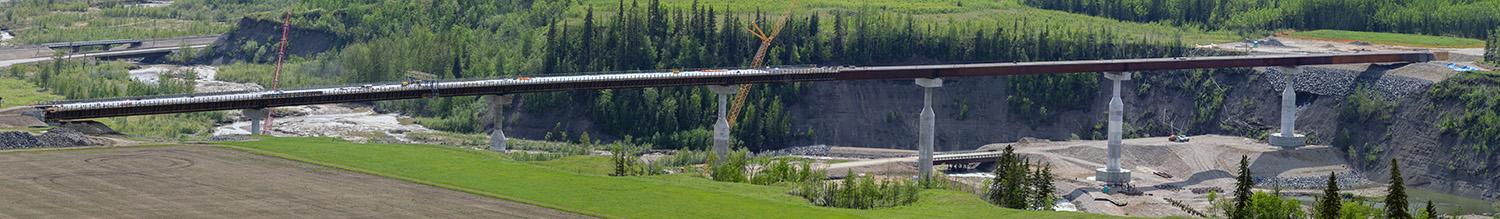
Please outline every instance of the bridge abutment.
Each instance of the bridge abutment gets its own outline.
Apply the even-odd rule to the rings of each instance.
[[[1282,93],[1281,112],[1281,119],[1280,132],[1271,134],[1268,138],[1269,144],[1282,148],[1284,150],[1293,150],[1306,144],[1306,136],[1299,134],[1295,134],[1296,110],[1295,75],[1302,73],[1303,69],[1299,67],[1291,66],[1284,66],[1276,68],[1283,76],[1285,83]]]
[[[919,176],[921,180],[926,181],[932,176],[933,162],[933,156],[935,140],[935,114],[932,107],[933,92],[937,88],[942,87],[944,81],[940,78],[917,78],[914,82],[923,88],[924,99],[922,111],[919,116],[918,133],[919,137],[918,141],[919,155],[918,162]]]
[[[246,109],[242,110],[242,114],[250,120],[250,130],[249,130],[252,135],[259,135],[264,134],[262,129],[262,125],[263,121],[268,115],[268,111],[263,108],[259,108],[255,109]]]
[[[1112,82],[1112,95],[1108,107],[1108,128],[1107,133],[1108,141],[1107,146],[1108,162],[1105,168],[1097,169],[1095,179],[1108,185],[1121,185],[1128,184],[1131,180],[1131,171],[1127,169],[1122,168],[1120,162],[1122,142],[1123,108],[1123,104],[1121,96],[1121,81],[1130,80],[1131,76],[1131,72],[1117,72],[1115,73],[1105,73],[1104,76]]]
[[[728,157],[730,138],[730,129],[727,118],[728,95],[737,93],[739,86],[731,85],[709,85],[709,89],[717,95],[718,103],[718,109],[717,114],[718,118],[714,125],[713,148],[714,152],[719,160],[724,160]]]

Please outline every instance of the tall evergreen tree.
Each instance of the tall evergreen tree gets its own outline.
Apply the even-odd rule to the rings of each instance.
[[[1391,184],[1388,189],[1388,193],[1385,199],[1386,213],[1386,218],[1393,219],[1411,219],[1412,217],[1408,212],[1408,206],[1407,197],[1404,190],[1404,183],[1399,168],[1398,160],[1392,159],[1391,164],[1391,171],[1390,176]]]
[[[1235,191],[1234,206],[1230,213],[1230,218],[1248,218],[1248,210],[1247,208],[1251,200],[1252,193],[1251,189],[1253,185],[1253,181],[1249,167],[1248,156],[1242,156],[1239,168],[1239,175],[1237,176],[1236,189]]]
[[[1027,177],[1029,171],[1024,162],[1014,152],[1013,147],[1008,146],[1002,153],[995,165],[994,177],[986,195],[987,199],[993,204],[1002,207],[1016,209],[1026,209],[1029,204],[1027,201],[1032,194],[1027,192],[1029,186],[1033,184],[1030,178]]]
[[[1425,207],[1424,212],[1425,218],[1430,219],[1435,219],[1439,218],[1438,215],[1437,211],[1432,201],[1428,200]]]
[[[1324,194],[1318,205],[1318,210],[1316,215],[1318,219],[1336,219],[1340,217],[1340,210],[1342,206],[1342,198],[1339,194],[1339,189],[1336,180],[1336,173],[1330,173],[1330,174]]]
[[[1486,45],[1485,56],[1485,60],[1493,64],[1500,65],[1500,27],[1498,27],[1490,33]]]

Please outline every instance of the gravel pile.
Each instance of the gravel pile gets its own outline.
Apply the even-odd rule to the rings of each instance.
[[[1300,177],[1254,177],[1253,180],[1258,188],[1275,188],[1290,189],[1323,189],[1327,184],[1327,176],[1302,176]],[[1363,175],[1356,172],[1350,173],[1338,173],[1336,180],[1339,186],[1345,188],[1360,187],[1376,184],[1369,180]]]
[[[760,153],[757,155],[764,156],[806,156],[825,157],[830,155],[830,147],[826,145],[811,145],[813,146],[808,146],[785,148],[777,150]]]
[[[90,146],[106,145],[107,142],[88,137],[84,133],[68,128],[54,128],[40,135],[34,136],[28,133],[22,132],[0,132],[0,150],[7,149],[41,148],[46,147],[67,147]]]
[[[7,149],[30,148],[37,147],[41,145],[35,137],[25,132],[0,132],[0,149]]]
[[[1304,73],[1296,75],[1296,82],[1295,89],[1300,92],[1304,92],[1324,96],[1347,96],[1353,94],[1356,84],[1356,78],[1362,72],[1343,69],[1318,67],[1304,67]],[[1388,101],[1393,101],[1397,98],[1422,93],[1434,83],[1430,81],[1400,76],[1387,75],[1367,85],[1367,89],[1371,89]],[[1280,92],[1285,85],[1284,78],[1282,74],[1274,70],[1265,71],[1266,82],[1275,90]]]

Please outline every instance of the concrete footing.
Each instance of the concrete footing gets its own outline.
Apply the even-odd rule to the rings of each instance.
[[[718,108],[718,118],[714,125],[713,148],[714,152],[719,160],[727,159],[729,151],[730,133],[730,129],[727,118],[728,95],[737,93],[739,87],[732,85],[709,85],[709,89],[717,95],[719,105]]]
[[[1103,183],[1108,186],[1123,185],[1129,184],[1131,182],[1132,174],[1130,170],[1126,169],[1121,169],[1112,171],[1107,168],[1096,168],[1095,180]]]
[[[932,94],[936,88],[942,87],[943,80],[939,78],[932,78],[930,79],[916,79],[915,83],[923,88],[924,99],[923,108],[919,115],[918,134],[918,140],[919,156],[918,163],[919,177],[925,181],[932,175],[934,146],[935,142],[935,114],[932,107]]]
[[[268,111],[265,109],[246,109],[242,111],[243,116],[250,120],[250,130],[249,130],[252,135],[259,135],[264,134],[262,128],[263,121],[268,115]]]

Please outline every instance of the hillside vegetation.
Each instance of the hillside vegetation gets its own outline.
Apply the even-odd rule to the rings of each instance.
[[[868,210],[816,207],[798,197],[787,195],[791,187],[718,182],[683,174],[639,177],[612,177],[593,171],[570,171],[570,169],[607,169],[607,159],[596,157],[569,158],[566,162],[519,162],[489,151],[478,151],[442,146],[412,145],[357,144],[322,138],[267,138],[260,141],[224,143],[230,147],[274,156],[384,176],[552,208],[604,217],[643,218],[742,218],[747,216],[777,218],[973,218],[996,217],[1035,218],[1114,218],[1110,216],[1062,212],[1025,211],[993,207],[973,194],[944,190],[922,190],[920,201],[909,206]]]
[[[1485,168],[1500,160],[1500,127],[1500,94],[1500,77],[1500,73],[1489,72],[1461,74],[1434,86],[1431,93],[1434,103],[1456,106],[1456,109],[1445,110],[1441,119],[1437,124],[1442,134],[1444,145],[1441,149],[1447,151],[1454,156],[1446,165],[1448,170],[1482,176],[1495,176],[1500,174],[1492,168]]]
[[[16,40],[27,44],[114,39],[145,39],[220,34],[233,28],[233,22],[248,13],[281,9],[295,1],[281,0],[259,1],[221,0],[174,0],[170,6],[156,7],[143,7],[124,1],[66,1],[44,0],[12,0],[0,5],[0,28],[8,28],[17,34]]]
[[[1408,1],[1366,0],[1107,0],[1024,0],[1025,4],[1040,8],[1066,11],[1138,22],[1161,22],[1187,26],[1200,26],[1212,30],[1228,30],[1240,32],[1253,32],[1284,28],[1301,29],[1332,29],[1381,32],[1408,33],[1473,38],[1485,38],[1491,29],[1500,25],[1500,0],[1430,0]]]

